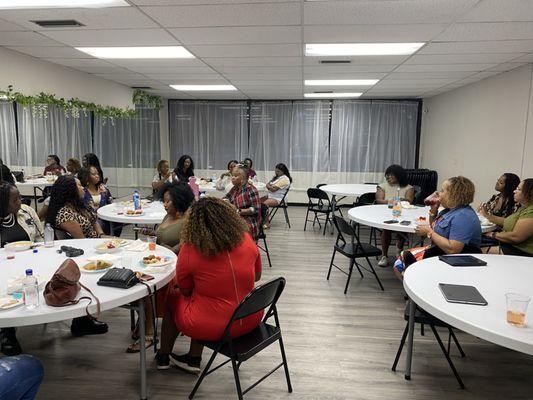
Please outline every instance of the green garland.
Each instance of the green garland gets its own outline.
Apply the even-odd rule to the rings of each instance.
[[[42,92],[35,96],[27,96],[19,92],[14,91],[12,86],[9,86],[7,91],[0,90],[0,100],[14,102],[24,107],[30,107],[34,115],[44,118],[48,117],[48,106],[53,105],[62,109],[65,113],[67,117],[79,118],[81,111],[85,116],[89,111],[105,119],[109,118],[112,122],[116,119],[121,118],[133,118],[137,116],[137,112],[129,108],[123,109],[115,107],[98,105],[99,104],[85,102],[77,98],[72,98],[67,100],[63,98],[57,98],[52,94]],[[154,96],[142,91],[134,91],[133,104],[143,104],[153,108],[161,108],[162,104],[161,100],[158,96]]]

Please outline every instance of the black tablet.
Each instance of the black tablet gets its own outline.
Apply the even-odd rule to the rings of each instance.
[[[441,255],[438,259],[452,266],[457,267],[475,267],[486,266],[487,264],[486,262],[473,256],[469,255]]]
[[[477,305],[487,305],[487,302],[476,288],[472,286],[464,285],[449,284],[439,283],[439,287],[445,298],[448,302],[455,303]]]

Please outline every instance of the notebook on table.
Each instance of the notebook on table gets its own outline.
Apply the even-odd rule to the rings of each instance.
[[[469,255],[441,255],[438,259],[452,266],[459,267],[475,267],[486,266],[487,262],[473,256]]]
[[[474,286],[462,285],[439,283],[439,287],[446,300],[451,303],[467,304],[476,305],[483,305],[483,306],[488,304],[481,294]]]

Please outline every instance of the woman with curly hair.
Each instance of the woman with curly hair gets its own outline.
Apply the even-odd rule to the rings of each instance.
[[[232,205],[222,200],[207,196],[192,204],[187,213],[181,237],[181,246],[176,268],[177,294],[167,301],[167,311],[163,319],[161,339],[161,347],[156,356],[157,369],[169,369],[170,362],[190,373],[199,373],[203,346],[196,340],[219,340],[230,318],[238,305],[254,287],[254,283],[261,278],[261,259],[256,245],[249,233],[246,224],[237,213]],[[252,331],[259,323],[262,317],[262,311],[238,321],[232,328],[231,333],[234,338]],[[192,338],[189,353],[182,355],[176,355],[172,353],[173,346],[179,332]]]
[[[98,183],[107,183],[107,178],[104,178],[104,175],[99,159],[96,154],[92,153],[88,153],[83,156],[82,161],[83,167],[87,168],[93,166],[97,169],[98,172],[100,177],[100,182]]]
[[[182,182],[188,183],[190,177],[194,176],[194,163],[190,155],[182,155],[179,159],[175,168],[172,175],[173,179]]]

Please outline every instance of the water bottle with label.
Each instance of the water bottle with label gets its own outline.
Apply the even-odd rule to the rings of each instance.
[[[134,210],[140,210],[141,208],[141,203],[140,196],[137,190],[136,189],[133,193],[133,204]]]
[[[44,243],[45,247],[53,247],[54,245],[54,229],[52,228],[50,223],[47,223],[44,230]]]
[[[397,191],[397,195],[394,200],[394,204],[392,210],[392,215],[394,219],[399,219],[402,213],[401,199],[400,194],[400,188],[398,187]]]
[[[39,306],[39,292],[37,279],[33,275],[32,269],[25,270],[26,276],[23,280],[23,296],[26,309],[30,310],[34,309]]]

